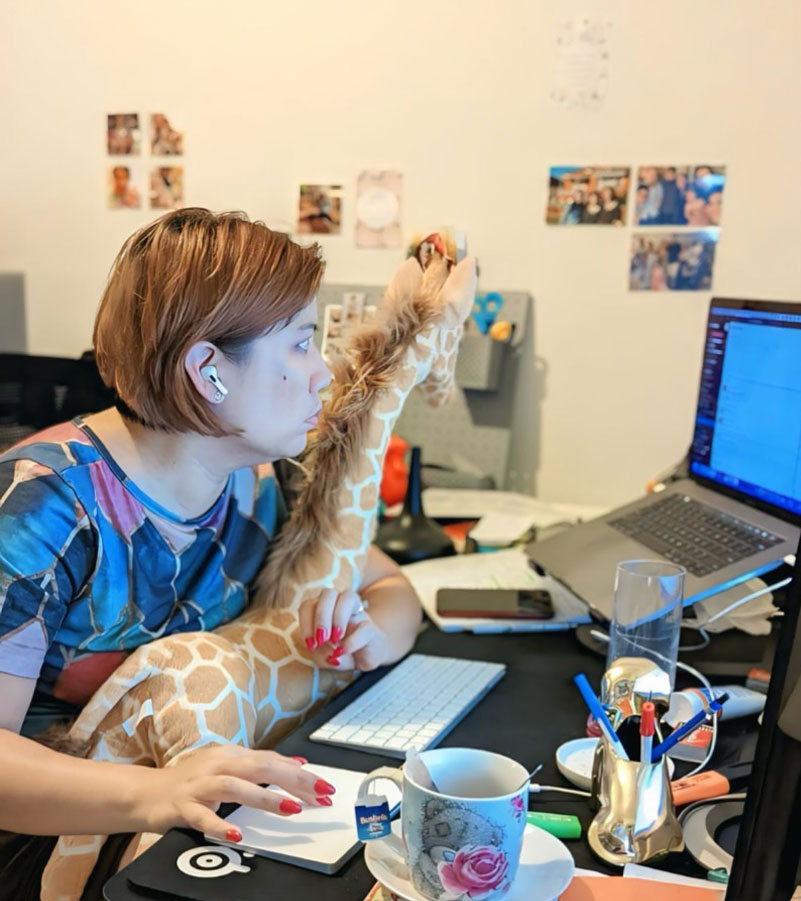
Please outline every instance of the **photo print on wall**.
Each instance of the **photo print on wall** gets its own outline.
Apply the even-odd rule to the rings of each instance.
[[[715,255],[719,229],[707,229],[700,231],[666,232],[648,232],[636,233],[632,237],[629,272],[629,289],[636,291],[700,291],[711,290]]]
[[[342,185],[302,183],[299,188],[297,224],[296,228],[299,234],[324,234],[337,235],[341,233],[342,201],[343,190]]]
[[[128,162],[107,167],[107,206],[109,210],[132,209],[139,209],[141,205],[140,193],[134,182],[138,179],[134,178],[133,168]]]
[[[184,188],[184,170],[182,166],[159,166],[151,169],[150,182],[150,208],[164,210],[177,208],[183,206]]]
[[[686,166],[643,166],[638,169],[634,203],[634,224],[641,226],[669,226],[718,227],[721,221],[723,191],[726,183],[726,171],[724,166],[697,165]]]
[[[116,113],[107,115],[107,151],[109,155],[139,155],[141,143],[141,133],[138,113]]]
[[[629,167],[580,166],[555,166],[550,168],[549,191],[545,222],[550,225],[603,225],[622,226],[626,220],[627,201],[631,171]]]
[[[152,156],[171,156],[184,155],[184,132],[174,128],[166,114],[162,113],[152,113],[150,117],[150,151]]]

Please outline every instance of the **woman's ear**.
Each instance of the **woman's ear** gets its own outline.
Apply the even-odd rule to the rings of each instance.
[[[218,349],[212,344],[208,342],[199,342],[191,346],[184,359],[184,367],[189,377],[199,394],[210,403],[220,403],[227,391],[223,383],[223,377],[218,370],[218,366],[223,358]]]

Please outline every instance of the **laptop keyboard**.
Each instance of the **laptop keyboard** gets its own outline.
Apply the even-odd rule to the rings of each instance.
[[[671,494],[608,523],[618,531],[636,540],[662,556],[686,568],[693,576],[702,577],[783,542],[783,538],[761,529],[744,521],[684,495]]]

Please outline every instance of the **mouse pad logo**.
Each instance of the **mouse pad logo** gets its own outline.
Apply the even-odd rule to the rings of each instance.
[[[245,873],[250,872],[250,868],[241,864],[241,858],[239,853],[232,849],[220,846],[202,846],[185,851],[177,858],[176,865],[181,872],[192,877],[203,878],[213,878],[226,876],[232,873]]]

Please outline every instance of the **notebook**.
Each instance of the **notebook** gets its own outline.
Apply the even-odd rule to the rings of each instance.
[[[238,807],[225,820],[242,833],[242,840],[237,843],[229,843],[204,836],[210,841],[247,852],[328,874],[333,874],[363,846],[356,832],[355,801],[366,773],[314,764],[310,764],[307,768],[336,787],[337,791],[332,797],[332,807],[306,807],[301,814],[288,817],[248,807]],[[379,779],[372,785],[372,793],[386,795],[393,816],[400,804],[400,790],[391,780]],[[275,786],[269,786],[281,795],[294,799],[292,795]]]

